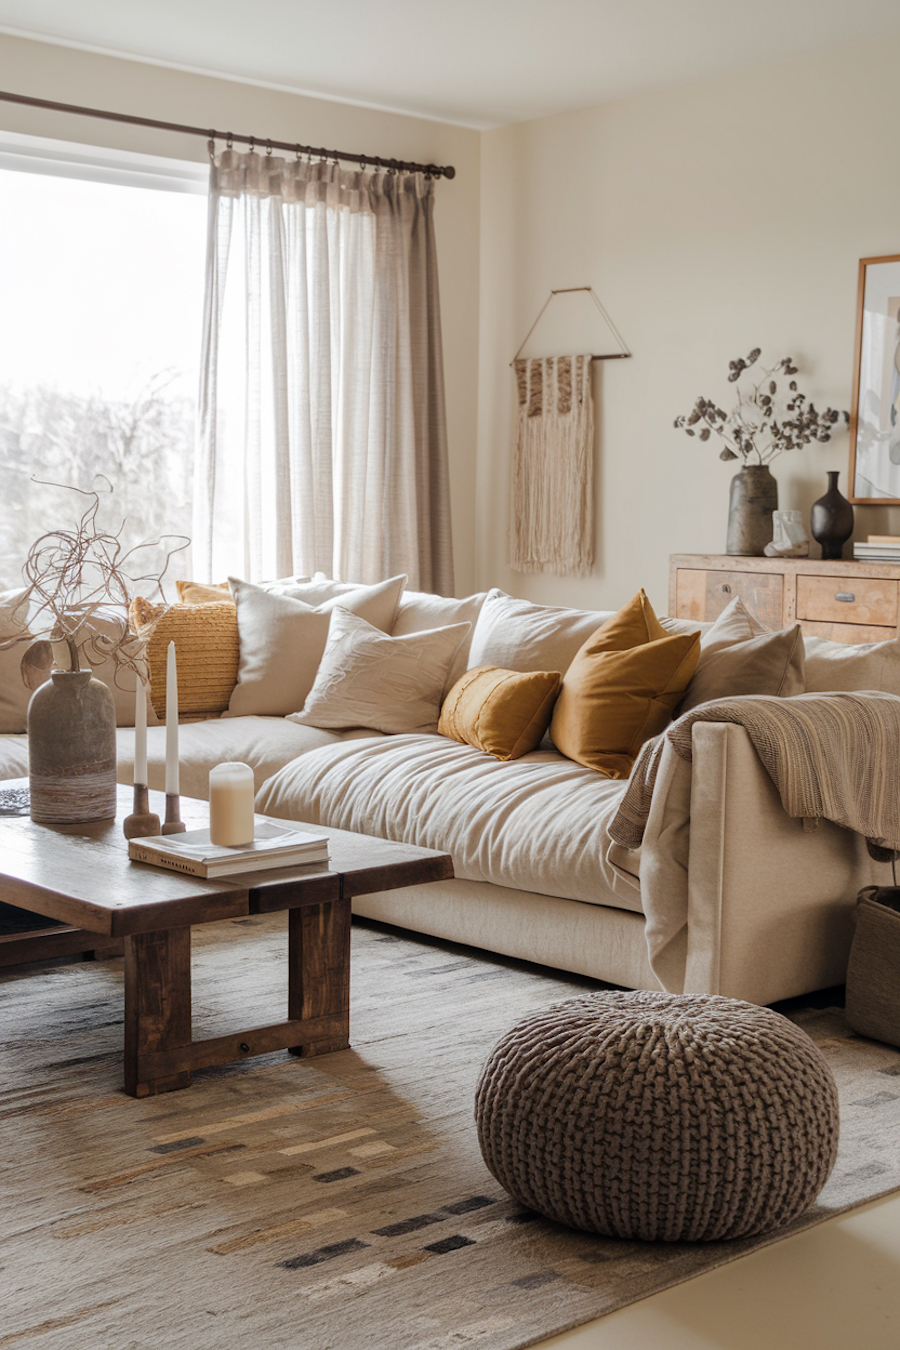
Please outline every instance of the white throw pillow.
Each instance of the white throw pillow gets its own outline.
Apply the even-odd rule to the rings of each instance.
[[[436,732],[447,675],[458,647],[470,631],[470,624],[465,623],[399,636],[386,636],[357,615],[339,606],[333,612],[327,643],[314,684],[301,712],[292,714],[288,720],[327,729],[363,727],[391,734]]]
[[[114,697],[117,727],[134,727],[136,678],[133,671],[104,653],[119,640],[126,613],[124,607],[110,605],[92,609],[89,626],[96,639],[82,651],[81,661],[83,669],[90,667],[95,678],[106,684]],[[33,691],[22,680],[20,662],[31,644],[24,640],[11,648],[0,652],[0,734],[26,732],[28,705]],[[18,614],[19,624],[13,622],[13,610],[24,589],[0,593],[0,642],[23,631],[21,623],[24,614]],[[135,660],[142,655],[144,644],[135,637],[128,645],[129,655]],[[148,696],[147,703],[148,726],[159,725]],[[74,618],[86,607],[75,605],[68,611]],[[39,628],[45,626],[48,617],[42,614],[35,625]],[[49,678],[50,668],[48,663],[43,679]],[[43,681],[36,679],[35,686]]]
[[[21,660],[29,645],[28,641],[21,641],[8,649],[0,650],[0,734],[21,733],[26,730],[26,713],[32,690],[25,685],[21,675]],[[0,642],[17,637],[28,630],[23,621],[27,616],[23,613],[16,614],[16,621],[13,616],[16,606],[25,592],[24,587],[0,593]]]
[[[238,680],[224,717],[252,715],[287,715],[302,706],[313,684],[326,645],[332,612],[338,603],[383,632],[390,632],[406,577],[399,576],[369,587],[358,587],[315,608],[301,600],[289,596],[276,594],[235,578],[228,579],[237,608],[240,653]]]
[[[553,671],[565,672],[581,646],[599,627],[613,616],[614,611],[588,611],[535,605],[528,601],[511,597],[495,588],[485,598],[472,636],[467,665],[468,670],[485,665],[518,672]]]
[[[882,642],[850,645],[812,636],[805,636],[806,654],[806,692],[811,693],[842,691],[871,690],[900,695],[900,640],[894,638]]]
[[[462,599],[441,596],[430,593],[405,591],[401,597],[392,632],[392,636],[401,636],[415,632],[422,632],[458,623],[470,623],[470,632],[461,642],[454,657],[447,680],[447,693],[468,667],[468,659],[472,633],[481,611],[487,592],[477,593]]]

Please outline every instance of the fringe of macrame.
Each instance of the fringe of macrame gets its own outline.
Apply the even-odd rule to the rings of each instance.
[[[515,364],[519,399],[517,437],[514,456],[509,551],[511,568],[521,572],[551,572],[563,575],[585,575],[592,568],[593,468],[593,406],[590,382],[590,355],[517,360]]]

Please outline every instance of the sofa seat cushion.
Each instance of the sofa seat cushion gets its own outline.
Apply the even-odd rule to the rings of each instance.
[[[266,783],[257,795],[257,810],[268,815],[337,827],[450,852],[458,878],[641,912],[641,901],[634,877],[627,877],[606,858],[611,843],[607,831],[626,785],[603,777],[551,751],[536,751],[511,762],[501,762],[483,752],[443,737],[405,735],[325,747],[291,762]]]
[[[350,738],[378,737],[379,733],[367,730],[341,733],[297,725],[280,717],[248,716],[184,724],[179,727],[180,785],[182,795],[208,800],[208,771],[218,763],[236,761],[248,764],[253,769],[255,789],[286,764],[309,751]],[[152,728],[147,731],[149,787],[162,791],[165,784],[165,728]],[[133,729],[120,729],[117,733],[118,781],[128,784],[133,782]]]
[[[27,735],[0,735],[0,781],[25,776],[28,772]]]

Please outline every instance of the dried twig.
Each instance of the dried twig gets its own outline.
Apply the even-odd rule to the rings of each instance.
[[[99,529],[97,521],[101,498],[98,492],[32,478],[38,485],[64,488],[90,500],[75,528],[49,531],[33,542],[22,569],[27,587],[11,612],[14,623],[20,624],[23,632],[0,643],[0,651],[25,641],[30,644],[22,663],[23,679],[29,684],[35,677],[35,665],[47,662],[46,647],[38,645],[35,639],[49,639],[57,668],[79,670],[84,662],[90,669],[112,657],[117,671],[123,667],[145,676],[140,647],[128,625],[127,609],[136,585],[157,590],[166,602],[162,582],[172,556],[190,543],[186,536],[164,536],[125,550],[120,538],[124,521],[116,534]],[[145,550],[162,546],[164,539],[172,539],[162,570],[133,575],[139,557]],[[100,633],[91,622],[102,616],[109,631]]]

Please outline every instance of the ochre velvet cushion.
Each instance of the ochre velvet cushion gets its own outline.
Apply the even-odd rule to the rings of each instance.
[[[469,669],[454,685],[444,701],[438,728],[440,734],[470,745],[500,760],[515,759],[535,749],[548,727],[561,682],[560,672],[541,672],[519,673],[488,666]]]
[[[218,603],[155,605],[139,596],[131,603],[130,616],[132,628],[146,640],[146,654],[149,667],[151,704],[158,717],[165,719],[168,642],[175,641],[180,718],[187,721],[220,714],[226,709],[237,681],[239,644],[236,606],[230,599]]]
[[[193,604],[233,602],[228,582],[213,584],[200,583],[188,580],[177,580],[175,584],[180,602],[187,604]]]
[[[585,641],[565,673],[551,723],[551,737],[556,748],[564,755],[611,778],[626,778],[643,743],[663,730],[686,689],[698,661],[701,634],[671,635],[661,626],[643,590]]]

